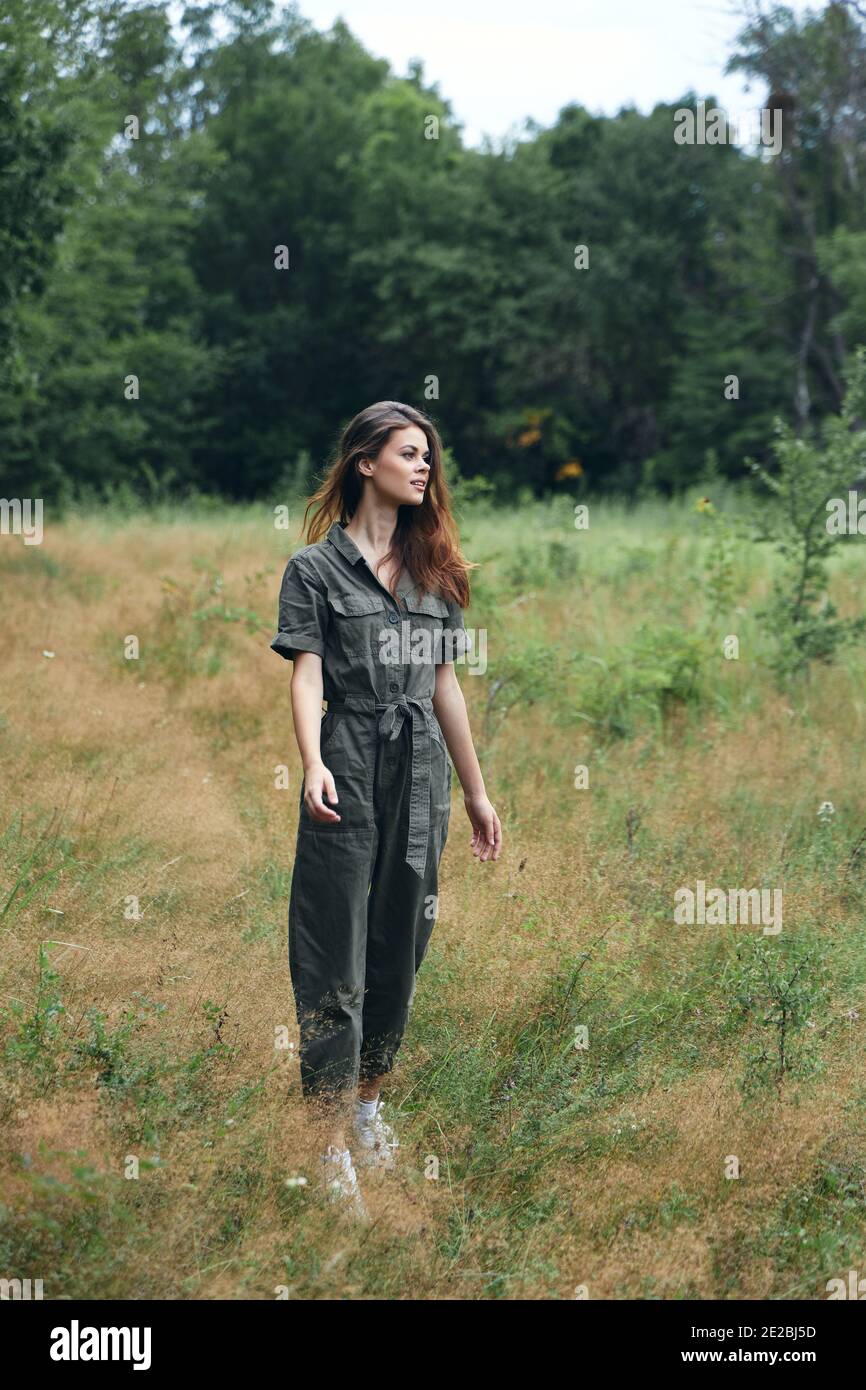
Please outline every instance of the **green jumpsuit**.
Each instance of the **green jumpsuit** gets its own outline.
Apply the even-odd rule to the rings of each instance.
[[[452,766],[432,705],[436,664],[463,656],[469,643],[459,604],[421,591],[404,572],[398,584],[398,600],[380,583],[341,523],[333,523],[324,541],[302,548],[288,560],[279,596],[279,629],[270,646],[288,660],[298,651],[316,652],[322,659],[324,696],[329,706],[321,725],[321,758],[336,782],[338,823],[318,823],[308,815],[300,792],[297,844],[289,906],[289,964],[300,1031],[301,1082],[304,1094],[333,1098],[367,1079],[390,1071],[406,1025],[417,972],[426,951],[437,910],[437,874],[449,822]]]

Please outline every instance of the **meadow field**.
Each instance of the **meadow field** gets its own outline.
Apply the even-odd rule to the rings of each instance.
[[[0,839],[0,1275],[43,1279],[46,1299],[826,1299],[828,1281],[866,1273],[866,647],[852,645],[802,679],[779,684],[770,668],[775,634],[759,614],[779,562],[774,549],[737,538],[723,545],[694,494],[681,502],[591,503],[587,529],[574,528],[572,498],[500,510],[480,499],[462,505],[461,540],[476,569],[467,624],[486,636],[486,669],[458,668],[489,792],[504,825],[504,854],[495,866],[473,860],[457,777],[437,922],[387,1100],[402,1138],[399,1172],[364,1187],[374,1221],[355,1227],[321,1199],[300,1088],[285,935],[301,773],[290,714],[290,666],[271,651],[280,577],[298,529],[278,530],[266,505],[91,510],[47,525],[41,546],[0,537],[2,673]],[[695,884],[782,892],[783,929],[676,922],[676,890]],[[862,611],[866,552],[856,538],[833,554],[830,593],[842,616]],[[712,498],[721,512],[739,507],[734,494]]]

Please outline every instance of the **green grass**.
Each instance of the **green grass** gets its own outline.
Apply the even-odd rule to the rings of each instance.
[[[4,1183],[0,1264],[71,1297],[272,1297],[284,1285],[292,1298],[568,1298],[585,1282],[593,1298],[814,1298],[850,1268],[866,1268],[866,1150],[861,1058],[865,1007],[866,652],[857,646],[781,691],[772,679],[770,637],[757,619],[777,565],[769,549],[735,543],[729,591],[693,496],[676,503],[590,504],[590,529],[575,531],[568,497],[503,514],[485,502],[466,505],[462,546],[478,563],[467,624],[487,631],[489,666],[484,676],[460,672],[489,789],[506,828],[506,854],[494,871],[471,863],[457,782],[439,915],[389,1096],[401,1133],[402,1173],[377,1201],[373,1230],[353,1232],[317,1193],[294,1056],[274,1048],[275,1029],[294,1028],[285,939],[298,781],[285,672],[269,654],[281,565],[296,540],[274,529],[270,508],[200,504],[142,514],[123,505],[69,519],[60,555],[2,563],[15,630],[27,631],[43,595],[76,574],[94,579],[66,589],[64,631],[80,665],[24,673],[3,707],[0,740],[15,769],[0,802],[0,931],[9,947],[0,976],[0,1161]],[[700,878],[718,886],[782,888],[786,923],[778,939],[747,927],[677,927],[673,893]],[[139,569],[141,659],[124,662],[112,572],[132,555]],[[836,600],[853,611],[862,592],[863,551],[845,544],[830,564]],[[276,792],[274,765],[291,764],[293,788]],[[735,632],[741,657],[725,661],[720,641]],[[728,490],[713,500],[736,514],[745,504]],[[724,1157],[735,1153],[742,1178],[725,1178]],[[575,765],[589,767],[589,789],[574,787]],[[138,920],[123,915],[130,894],[141,902]]]

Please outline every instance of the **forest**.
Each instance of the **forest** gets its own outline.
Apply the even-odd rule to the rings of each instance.
[[[866,335],[866,33],[861,5],[841,2],[798,16],[784,7],[749,6],[727,69],[745,75],[763,112],[779,112],[773,142],[684,142],[682,110],[707,112],[713,94],[690,92],[651,111],[593,115],[574,97],[548,129],[529,121],[503,139],[468,147],[447,99],[414,62],[404,77],[366,50],[342,21],[321,33],[297,10],[258,0],[186,6],[118,0],[3,0],[0,10],[0,450],[4,495],[38,495],[60,512],[72,499],[147,499],[213,494],[227,500],[264,500],[309,490],[347,419],[374,399],[402,399],[430,411],[442,431],[452,472],[503,500],[567,491],[629,496],[679,492],[705,476],[744,477],[750,458],[771,466],[775,419],[804,436],[841,409],[848,361]]]

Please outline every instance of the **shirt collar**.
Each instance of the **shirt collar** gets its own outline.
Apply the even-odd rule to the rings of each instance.
[[[367,562],[352,539],[345,533],[344,524],[339,522],[334,522],[327,533],[326,540],[332,543],[337,550],[354,566],[360,561]],[[414,592],[416,587],[410,575],[404,572],[397,586],[397,593],[404,597]]]
[[[351,564],[355,565],[364,558],[352,539],[346,535],[343,524],[339,522],[334,522],[328,531],[326,539],[332,543],[335,547]]]

